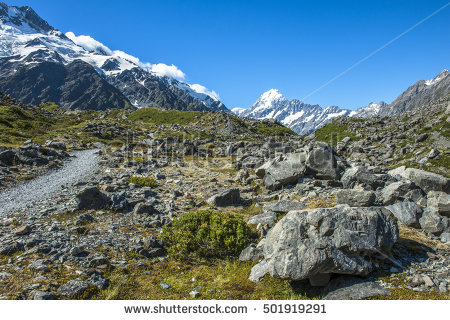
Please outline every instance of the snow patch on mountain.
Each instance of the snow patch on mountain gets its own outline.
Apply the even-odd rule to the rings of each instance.
[[[239,116],[247,109],[245,108],[236,107],[232,109],[231,108],[232,113],[233,113]]]
[[[337,117],[346,116],[351,112],[348,110],[343,110],[335,106],[331,106],[324,109],[317,105],[312,105],[304,103],[296,99],[290,101],[286,98],[276,89],[271,89],[261,95],[251,107],[242,111],[238,109],[234,112],[241,116],[259,119],[274,119],[285,125],[300,134],[309,134]]]
[[[28,64],[39,63],[46,59],[50,59],[67,64],[79,59],[92,65],[102,77],[109,78],[118,76],[124,72],[136,68],[140,68],[154,76],[177,80],[177,88],[182,89],[192,97],[201,101],[204,105],[216,110],[219,103],[219,96],[216,92],[198,84],[191,84],[180,82],[186,78],[186,74],[173,64],[155,63],[143,62],[138,58],[119,50],[112,50],[101,42],[87,35],[76,35],[72,32],[62,33],[52,27],[35,13],[31,8],[10,6],[0,2],[0,58],[9,57],[14,57],[14,61]],[[144,81],[138,83],[145,86]],[[227,109],[220,103],[222,109]],[[40,54],[41,58],[37,59]]]
[[[374,102],[369,103],[369,105],[362,107],[359,108],[351,112],[349,116],[352,117],[357,117],[362,118],[369,117],[378,116],[387,105],[385,102],[382,101],[378,103]]]
[[[450,73],[448,70],[445,69],[439,73],[435,78],[429,80],[425,80],[425,85],[427,86],[431,86],[436,84],[440,82],[447,77]]]

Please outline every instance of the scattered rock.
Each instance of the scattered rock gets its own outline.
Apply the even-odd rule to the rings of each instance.
[[[438,213],[445,216],[450,217],[450,195],[446,193],[442,192],[432,191],[427,194],[427,204],[428,206],[436,208]]]
[[[241,261],[256,261],[262,258],[263,258],[263,251],[261,246],[257,246],[256,244],[252,243],[246,248],[242,251],[239,257],[240,262]]]
[[[87,282],[79,280],[71,280],[65,284],[58,289],[58,292],[63,296],[67,298],[73,298],[78,297],[84,293],[89,287],[89,285]]]
[[[267,205],[263,206],[265,210],[269,210],[278,213],[286,213],[290,211],[297,210],[301,210],[305,208],[305,206],[303,203],[287,200],[283,200]]]
[[[353,207],[368,207],[372,205],[375,201],[376,197],[374,191],[365,191],[349,189],[345,189],[336,191],[336,200],[338,204],[346,204]]]
[[[306,171],[305,160],[306,162],[306,154],[302,153],[297,154],[290,154],[286,160],[281,161],[277,161],[271,164],[266,170],[266,174],[264,180],[264,184],[267,189],[271,190],[275,190],[283,186],[294,184],[296,184],[300,178],[304,176]]]
[[[267,211],[260,214],[250,217],[250,218],[247,222],[247,224],[252,225],[260,225],[258,224],[272,226],[274,225],[277,218],[277,217],[276,213],[269,211]]]
[[[393,204],[397,201],[402,197],[403,197],[409,192],[415,188],[414,184],[410,182],[399,181],[397,182],[391,183],[381,190],[380,195],[383,204],[385,205],[389,205]]]
[[[161,281],[160,286],[164,289],[169,289],[171,286],[169,284],[162,282]]]
[[[88,282],[95,286],[100,290],[103,290],[107,288],[110,282],[110,280],[106,278],[103,278],[100,274],[96,273],[93,273],[91,277],[89,278]]]
[[[100,209],[104,209],[108,207],[110,203],[110,199],[96,187],[87,187],[81,191],[76,197],[77,207],[78,210],[88,210],[92,209],[96,210]]]
[[[324,300],[359,300],[371,298],[377,296],[390,295],[390,291],[388,289],[384,288],[377,283],[371,279],[363,279],[356,277],[343,276],[339,276],[331,281],[325,290]]]
[[[254,266],[251,270],[251,272],[248,279],[251,281],[255,282],[259,282],[268,272],[269,274],[269,266],[265,259],[262,261]]]
[[[404,166],[392,170],[387,173],[397,178],[409,180],[413,182],[428,194],[431,191],[440,191],[448,193],[450,192],[450,180],[438,174],[433,173],[418,169],[411,168],[407,168]]]
[[[430,233],[436,235],[440,235],[448,226],[448,218],[440,216],[436,208],[431,207],[427,207],[423,212],[422,216],[419,220],[420,226],[425,232]]]
[[[42,291],[38,290],[33,290],[31,294],[32,299],[35,300],[54,300],[56,299],[55,295],[51,292]]]
[[[440,237],[440,241],[444,243],[450,243],[450,233],[448,232],[444,232],[446,233],[442,233]]]
[[[14,233],[16,236],[20,236],[27,235],[31,232],[31,227],[27,225],[23,226],[22,226],[15,230]]]
[[[413,202],[400,202],[402,203],[397,203],[393,205],[387,206],[386,209],[390,210],[398,220],[407,226],[415,228],[420,228],[419,220],[422,214],[422,209],[418,205]]]
[[[306,160],[306,166],[309,172],[313,173],[318,179],[331,180],[329,179],[339,180],[341,168],[337,164],[337,162],[334,151],[329,145],[323,142],[315,142],[312,146]]]
[[[240,190],[236,188],[231,188],[233,189],[228,189],[223,191],[220,193],[209,198],[207,202],[213,205],[220,207],[230,206],[239,204],[241,200],[240,195]]]

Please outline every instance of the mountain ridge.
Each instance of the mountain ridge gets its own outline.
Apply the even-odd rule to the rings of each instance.
[[[80,60],[92,66],[101,78],[116,89],[109,88],[103,95],[114,92],[114,96],[123,101],[114,105],[123,105],[130,104],[136,108],[153,107],[168,109],[205,111],[229,111],[221,101],[201,85],[192,85],[151,71],[148,64],[141,63],[138,59],[121,51],[113,51],[94,39],[83,35],[97,46],[87,48],[75,42],[64,34],[46,22],[30,7],[23,7],[9,6],[0,1],[0,64],[8,64],[10,68],[3,68],[0,77],[0,86],[1,90],[19,100],[38,102],[42,103],[48,101],[37,94],[31,98],[21,96],[21,91],[15,88],[8,79],[12,77],[24,78],[25,74],[30,75],[31,65],[46,62],[51,62],[63,65],[67,65],[76,60]],[[66,107],[71,107],[73,101],[56,101]],[[107,103],[101,103],[94,108],[99,109],[106,109],[110,107]],[[64,76],[62,73],[48,75],[57,78]],[[60,95],[72,96],[67,91]],[[48,82],[47,86],[51,88],[53,83]],[[89,100],[79,101],[89,104]],[[91,88],[91,92],[100,92]],[[16,74],[19,69],[23,74]],[[73,73],[72,78],[78,76]],[[63,68],[57,68],[62,72]],[[33,91],[31,87],[28,91]]]
[[[323,108],[318,105],[313,105],[302,102],[296,99],[289,100],[284,97],[278,89],[271,89],[261,95],[252,106],[247,109],[239,108],[235,108],[231,111],[240,116],[261,119],[275,119],[300,134],[309,134],[338,117],[357,117],[361,118],[381,116],[389,116],[412,110],[428,103],[438,100],[450,92],[450,72],[445,69],[430,80],[419,80],[402,93],[399,97],[390,104],[383,101],[377,102],[372,102],[367,105],[352,111],[347,109],[342,109],[337,106],[330,106]]]

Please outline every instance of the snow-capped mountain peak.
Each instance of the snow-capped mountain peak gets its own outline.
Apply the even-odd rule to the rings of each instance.
[[[262,102],[271,102],[285,97],[280,93],[278,89],[271,89],[261,95],[258,100],[259,100]]]
[[[184,83],[185,74],[175,66],[158,63],[154,64],[143,62],[139,59],[120,50],[112,50],[100,42],[87,35],[77,36],[72,32],[64,34],[51,26],[29,7],[21,7],[9,6],[0,1],[0,59],[10,64],[18,64],[31,67],[46,62],[60,63],[66,65],[80,60],[91,65],[102,78],[121,91],[135,107],[156,107],[208,111],[229,111],[220,101],[217,93],[201,85]],[[10,90],[9,94],[14,96],[14,91]],[[11,72],[18,68],[11,67]]]
[[[300,134],[309,134],[319,127],[337,117],[348,115],[350,111],[341,109],[335,106],[331,106],[324,109],[317,105],[313,105],[307,104],[295,99],[291,101],[287,99],[276,89],[271,89],[261,95],[253,105],[249,108],[238,112],[234,111],[237,115],[259,119],[275,119]]]
[[[367,106],[361,107],[351,112],[349,116],[362,118],[367,117],[378,116],[380,113],[387,105],[385,102],[381,101],[379,103],[373,102],[369,103]]]

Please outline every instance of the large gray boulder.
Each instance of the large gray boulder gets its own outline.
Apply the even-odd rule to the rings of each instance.
[[[306,165],[308,169],[308,172],[312,174],[319,179],[334,180],[340,180],[340,173],[341,169],[338,165],[334,150],[327,144],[323,142],[315,142],[311,147],[310,151],[306,160]]]
[[[434,191],[432,191],[428,193],[427,198],[427,204],[428,206],[436,208],[439,214],[448,217],[450,217],[450,195],[446,193],[442,192]]]
[[[336,198],[337,204],[346,204],[353,207],[368,207],[372,205],[375,201],[376,197],[374,191],[368,191],[348,189],[344,189],[336,191]]]
[[[360,208],[354,208],[344,205],[340,205],[333,208],[322,208],[313,210],[291,211],[270,230],[265,241],[263,265],[256,265],[252,271],[252,279],[259,278],[264,270],[270,273],[273,277],[290,280],[300,280],[322,275],[328,273],[335,273],[361,275],[366,275],[374,269],[374,261],[386,258],[385,252],[391,249],[398,238],[398,228],[394,217],[390,211],[380,207]]]
[[[241,200],[240,195],[240,190],[236,188],[231,188],[233,189],[229,189],[222,191],[222,192],[211,197],[207,200],[207,202],[213,205],[221,207],[230,206],[239,204]]]
[[[390,210],[398,220],[407,226],[415,228],[420,228],[419,219],[422,214],[422,209],[418,205],[413,202],[400,202],[402,203],[397,203],[386,207],[386,209]]]
[[[289,154],[285,160],[279,161],[273,163],[265,170],[265,174],[264,183],[265,187],[270,190],[275,190],[283,186],[294,184],[296,184],[301,177],[304,177],[306,170],[305,163],[305,159],[306,155],[302,153],[297,154]]]
[[[450,194],[450,180],[447,178],[438,174],[433,173],[418,169],[411,168],[407,168],[404,166],[397,168],[390,171],[387,173],[400,179],[409,180],[413,182],[428,194],[431,191],[442,191]]]

